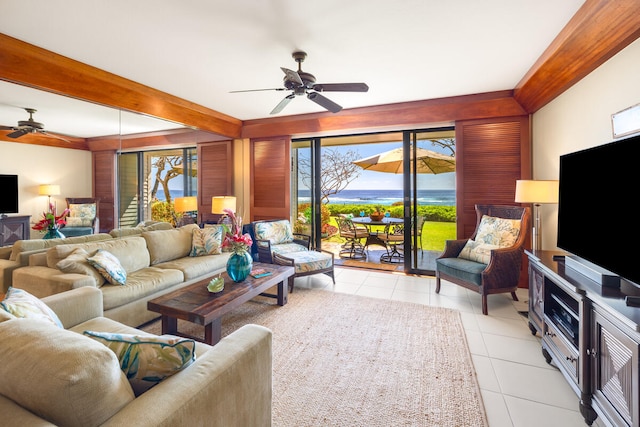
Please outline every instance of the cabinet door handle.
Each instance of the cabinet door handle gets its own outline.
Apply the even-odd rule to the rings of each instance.
[[[592,357],[595,358],[597,357],[597,351],[594,349],[587,349],[586,352],[587,355]]]
[[[556,334],[547,331],[546,333],[545,331],[545,335],[546,335],[552,338],[556,336]]]
[[[572,362],[570,363],[575,363],[577,360],[578,359],[572,356],[566,356],[566,360]]]

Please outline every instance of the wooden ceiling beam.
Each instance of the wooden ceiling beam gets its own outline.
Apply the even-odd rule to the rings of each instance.
[[[515,99],[530,113],[534,113],[561,94],[634,41],[640,37],[640,0],[587,0],[517,85],[514,91]]]
[[[42,90],[136,113],[140,113],[186,125],[217,134],[227,138],[236,138],[240,135],[242,124],[240,120],[130,80],[30,44],[0,33],[0,79]]]

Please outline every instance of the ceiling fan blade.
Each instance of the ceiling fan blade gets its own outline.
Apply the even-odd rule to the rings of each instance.
[[[367,84],[363,83],[336,83],[334,84],[317,84],[313,85],[313,90],[321,92],[325,91],[344,92],[367,92],[369,88]]]
[[[41,134],[45,136],[61,140],[68,143],[71,143],[71,141],[61,136],[44,131],[37,131]]]
[[[281,69],[286,75],[286,79],[287,81],[291,81],[297,84],[298,85],[303,85],[303,82],[301,78],[297,72],[283,67],[281,67]]]
[[[281,91],[286,90],[286,88],[267,88],[265,89],[261,89],[243,90],[231,91],[228,93],[238,93],[247,92],[266,91],[272,91],[270,90]]]
[[[0,130],[10,130],[14,131],[17,130],[15,127],[7,126],[0,125]]]
[[[7,137],[12,138],[18,138],[26,134],[32,132],[30,131],[32,130],[24,128],[26,129],[19,129],[13,132],[6,135]]]
[[[296,96],[293,93],[288,95],[280,101],[278,105],[270,112],[271,115],[276,114],[282,111],[287,104]]]
[[[307,97],[314,102],[331,112],[336,113],[342,110],[341,106],[332,101],[320,94],[316,92],[308,93]]]

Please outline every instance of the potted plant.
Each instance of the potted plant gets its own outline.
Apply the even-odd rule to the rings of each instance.
[[[377,204],[374,208],[374,212],[372,212],[369,216],[371,220],[376,221],[381,221],[384,217],[384,210],[382,206],[378,205]]]

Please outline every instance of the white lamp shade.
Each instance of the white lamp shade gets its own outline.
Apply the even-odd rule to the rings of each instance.
[[[189,212],[198,210],[197,202],[197,198],[194,196],[187,197],[179,197],[174,200],[174,210],[177,212]]]
[[[212,199],[212,207],[211,212],[214,214],[225,214],[224,209],[228,209],[235,213],[236,209],[236,196],[213,196]]]
[[[515,202],[520,203],[533,203],[537,204],[558,203],[559,185],[559,181],[555,180],[516,180]]]
[[[57,185],[44,184],[39,186],[39,195],[44,195],[49,196],[60,195],[60,187],[61,186]]]

